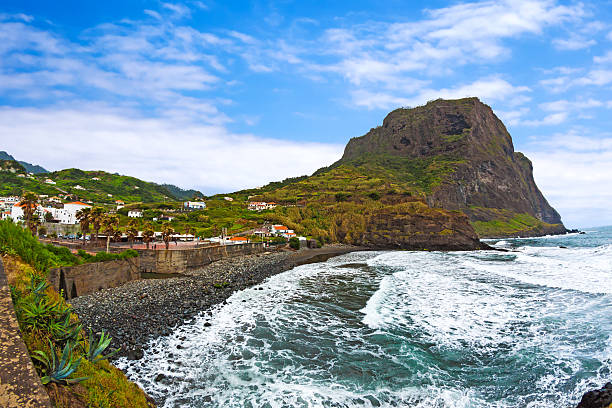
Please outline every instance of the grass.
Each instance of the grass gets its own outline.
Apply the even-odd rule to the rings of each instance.
[[[481,237],[510,237],[524,235],[528,233],[533,233],[542,234],[548,229],[556,225],[546,223],[526,213],[515,213],[508,210],[477,207],[470,207],[470,211],[476,214],[477,217],[483,217],[494,218],[488,221],[473,221],[471,222],[477,234]]]

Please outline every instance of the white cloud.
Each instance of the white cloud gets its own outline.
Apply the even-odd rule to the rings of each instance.
[[[568,117],[568,112],[556,112],[558,113],[553,113],[545,116],[544,118],[536,120],[525,120],[519,123],[520,124],[526,126],[537,126],[556,125],[560,124],[566,121]]]
[[[604,106],[603,102],[591,98],[587,100],[575,100],[577,101],[559,100],[540,104],[539,106],[542,110],[547,111],[557,112],[561,111],[566,112],[591,108]]]
[[[171,11],[175,17],[179,18],[188,17],[191,15],[191,10],[186,6],[182,4],[165,3],[161,3],[162,7]]]
[[[3,142],[3,147],[12,154],[41,164],[52,169],[64,168],[67,164],[84,169],[98,169],[126,174],[150,181],[173,183],[183,187],[198,187],[210,192],[232,191],[241,188],[258,186],[282,178],[307,174],[340,158],[344,147],[339,145],[270,139],[250,135],[232,134],[220,125],[197,125],[172,118],[146,118],[128,115],[123,112],[98,106],[77,109],[64,109],[6,108],[0,109],[0,138]],[[265,157],[282,157],[282,160],[261,160]],[[22,138],[14,135],[29,135]]]
[[[571,36],[570,38],[562,39],[557,39],[553,40],[553,44],[557,49],[562,50],[578,50],[588,48],[596,44],[596,41],[592,39],[587,39],[581,36]]]
[[[601,64],[612,63],[612,51],[607,51],[604,55],[600,56],[595,56],[593,59],[594,63],[599,64]]]
[[[604,135],[600,138],[583,136],[581,132],[573,131],[564,135],[556,135],[534,144],[525,152],[534,164],[535,179],[548,200],[560,213],[566,225],[572,227],[583,227],[607,225],[612,225],[612,208],[609,204],[612,200],[612,178],[608,175],[612,174],[612,138]]]
[[[387,109],[396,106],[416,106],[421,105],[430,100],[441,98],[446,99],[456,99],[477,96],[486,102],[491,101],[506,101],[511,106],[514,100],[519,100],[524,103],[526,97],[523,93],[530,92],[529,88],[525,86],[515,86],[500,78],[494,76],[477,80],[471,83],[457,86],[452,88],[443,88],[439,89],[425,88],[418,90],[417,95],[409,97],[397,97],[391,92],[372,92],[367,90],[359,89],[352,92],[352,100],[354,105],[361,106],[371,109],[377,108],[382,109]]]

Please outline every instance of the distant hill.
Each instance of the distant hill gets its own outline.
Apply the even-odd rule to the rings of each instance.
[[[170,184],[161,184],[160,186],[164,188],[173,196],[181,200],[190,200],[194,198],[202,198],[205,196],[201,192],[193,189],[183,189],[174,185]]]
[[[261,199],[295,205],[299,208],[316,208],[313,219],[307,219],[305,210],[287,210],[285,220],[301,232],[317,231],[324,239],[326,230],[331,240],[377,247],[404,248],[449,248],[459,241],[471,246],[467,237],[533,236],[566,231],[557,212],[549,204],[534,182],[531,163],[523,154],[514,151],[511,135],[490,108],[474,97],[457,100],[437,100],[413,109],[398,109],[388,114],[381,126],[372,129],[366,135],[349,140],[341,159],[330,166],[318,170],[310,177],[296,179],[259,189],[247,190],[252,195],[259,195]]]
[[[48,170],[47,170],[42,167],[38,165],[34,165],[30,163],[23,161],[18,161],[21,165],[25,168],[26,171],[30,173],[37,174],[48,173]],[[2,160],[17,161],[13,156],[12,156],[5,151],[0,151],[0,160]]]

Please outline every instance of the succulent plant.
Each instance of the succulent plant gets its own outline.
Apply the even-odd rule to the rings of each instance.
[[[74,378],[68,378],[79,368],[82,358],[73,361],[73,355],[74,343],[67,343],[64,347],[61,358],[53,345],[49,340],[50,355],[40,350],[35,350],[32,357],[42,363],[45,368],[45,375],[41,377],[41,383],[46,384],[53,382],[65,385],[70,384],[74,384],[88,379],[88,377]]]

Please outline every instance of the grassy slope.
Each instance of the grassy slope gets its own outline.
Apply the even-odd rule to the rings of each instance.
[[[192,195],[190,191],[182,192],[176,190],[172,193],[165,187],[129,176],[125,176],[98,171],[84,171],[77,169],[66,169],[60,171],[26,177],[20,177],[15,173],[0,170],[0,196],[9,195],[19,195],[26,191],[30,191],[51,196],[65,192],[76,196],[83,200],[89,200],[99,203],[113,203],[118,199],[128,202],[161,202],[184,198],[185,194]],[[57,183],[53,185],[44,183],[48,177]],[[75,189],[78,184],[86,190]],[[91,180],[97,177],[101,180]]]
[[[50,313],[39,315],[37,328],[29,325],[24,318],[23,310],[35,302],[30,283],[33,276],[42,281],[46,280],[48,268],[61,265],[71,264],[75,261],[64,251],[58,253],[49,250],[48,246],[42,244],[25,229],[8,221],[1,221],[0,226],[0,249],[10,285],[23,339],[31,356],[37,349],[50,354],[49,340],[57,351],[61,352],[61,342],[47,329],[57,322],[57,316]],[[150,407],[144,392],[139,387],[129,381],[122,372],[105,361],[93,363],[83,359],[77,371],[73,374],[71,378],[88,377],[88,379],[74,386],[65,386],[50,385],[46,388],[57,407],[89,406],[98,407]],[[45,300],[53,304],[58,304],[63,311],[69,306],[52,287],[48,287],[43,294]],[[75,358],[85,354],[87,340],[83,331],[74,349]],[[34,359],[39,375],[44,375],[44,368]],[[70,318],[71,322],[78,323],[78,317],[73,313]]]
[[[471,207],[470,211],[478,213],[486,213],[490,217],[494,217],[494,219],[489,221],[475,221],[471,222],[475,230],[480,237],[510,237],[545,234],[556,225],[546,223],[535,218],[527,214],[519,214],[508,210],[476,207]]]

